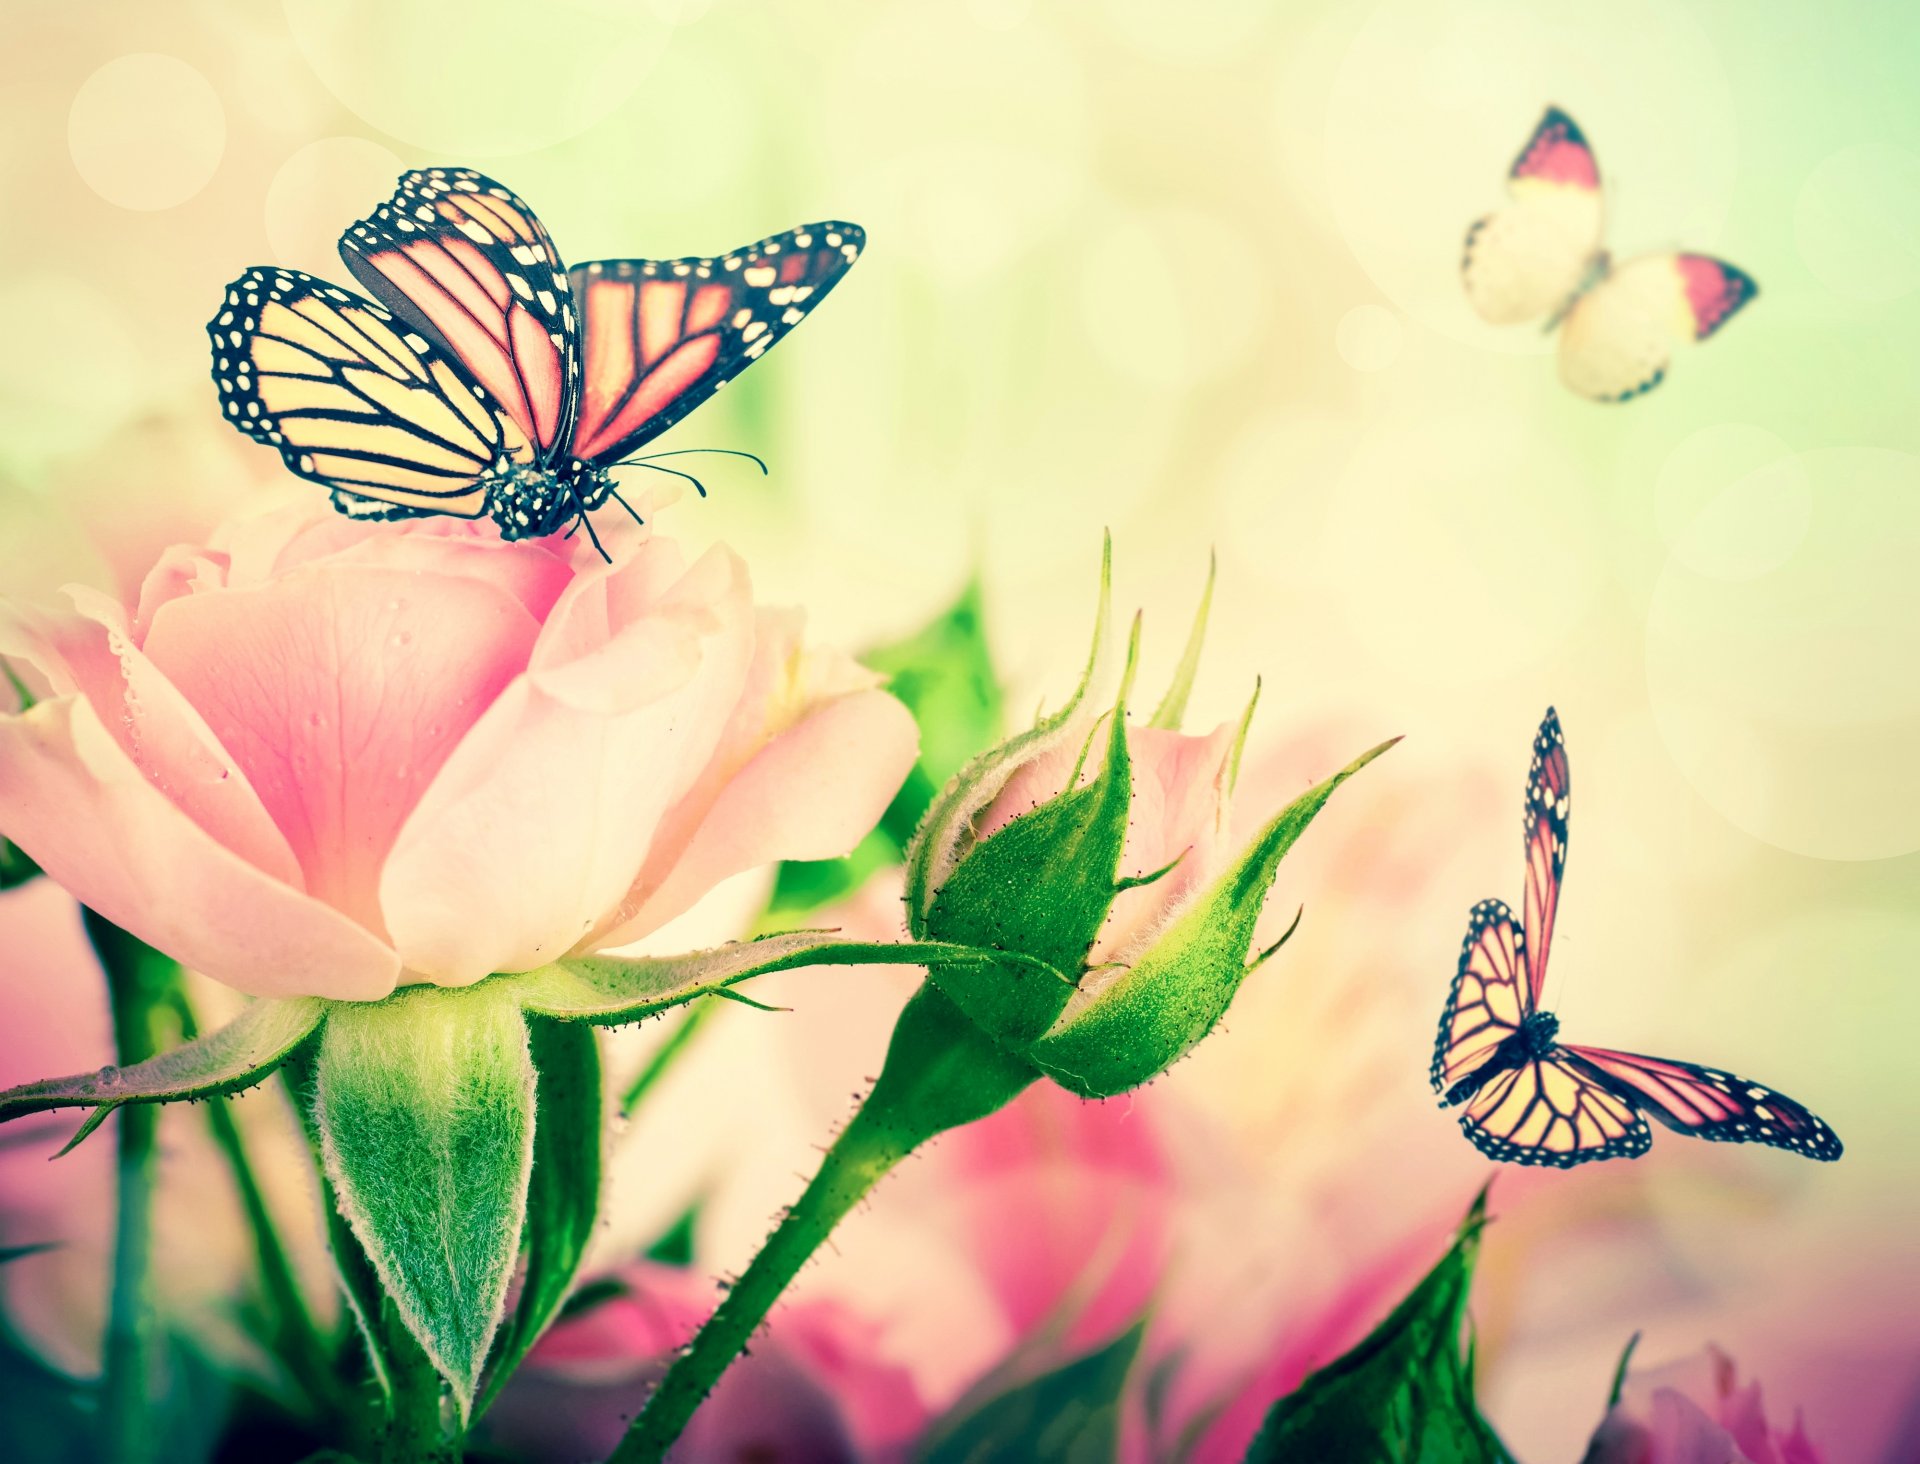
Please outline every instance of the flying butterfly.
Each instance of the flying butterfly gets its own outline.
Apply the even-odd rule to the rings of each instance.
[[[1690,1063],[1557,1042],[1558,1019],[1539,1009],[1567,852],[1570,781],[1566,747],[1557,714],[1550,707],[1535,739],[1524,814],[1526,868],[1523,917],[1495,898],[1475,905],[1438,1032],[1429,1076],[1443,1106],[1463,1105],[1459,1123],[1473,1143],[1490,1158],[1513,1163],[1567,1167],[1594,1160],[1639,1156],[1652,1145],[1648,1115],[1676,1131],[1712,1141],[1764,1143],[1827,1162],[1841,1157],[1841,1141],[1823,1121],[1786,1095],[1731,1073]]]
[[[1508,173],[1509,205],[1474,222],[1466,236],[1461,270],[1469,302],[1483,318],[1494,324],[1516,324],[1544,318],[1544,331],[1559,327],[1558,360],[1560,378],[1571,390],[1597,401],[1621,402],[1649,391],[1665,377],[1675,350],[1686,342],[1706,340],[1758,292],[1754,279],[1732,265],[1702,253],[1648,253],[1615,266],[1603,246],[1604,204],[1597,162],[1583,132],[1567,113],[1549,106]]]
[[[255,267],[232,283],[208,329],[222,411],[239,430],[278,449],[292,472],[331,488],[334,506],[351,517],[491,516],[508,540],[545,536],[578,522],[617,494],[610,471],[703,402],[789,333],[847,273],[865,245],[863,230],[841,221],[810,224],[713,258],[605,260],[567,268],[537,215],[511,190],[469,169],[431,169],[403,174],[391,199],[342,235],[339,253],[373,300],[293,270]]]

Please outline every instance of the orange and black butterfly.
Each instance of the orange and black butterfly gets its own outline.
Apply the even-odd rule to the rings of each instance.
[[[403,175],[391,200],[343,234],[339,250],[349,269],[380,303],[293,270],[255,267],[233,282],[208,329],[222,410],[238,429],[277,448],[294,473],[332,488],[335,507],[352,517],[492,516],[507,540],[543,536],[578,521],[615,494],[609,470],[707,399],[796,326],[851,268],[865,243],[862,229],[839,221],[804,226],[714,258],[597,261],[567,270],[541,221],[515,193],[471,169],[432,169]]]
[[[1779,1092],[1731,1073],[1683,1062],[1557,1042],[1558,1019],[1539,1008],[1567,851],[1570,784],[1568,759],[1558,716],[1549,708],[1534,743],[1524,818],[1526,873],[1523,922],[1497,898],[1475,905],[1438,1033],[1430,1074],[1443,1106],[1464,1104],[1460,1125],[1481,1152],[1498,1161],[1568,1167],[1592,1160],[1638,1156],[1652,1145],[1647,1114],[1679,1132],[1715,1141],[1763,1143],[1827,1162],[1841,1157],[1841,1141],[1820,1118]]]

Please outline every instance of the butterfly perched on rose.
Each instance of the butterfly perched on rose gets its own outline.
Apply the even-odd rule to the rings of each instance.
[[[858,226],[833,221],[804,226],[713,258],[604,260],[567,268],[537,215],[512,191],[472,169],[431,169],[403,174],[391,199],[342,235],[339,253],[374,301],[295,270],[252,268],[231,284],[208,330],[222,411],[245,434],[277,448],[294,473],[331,488],[335,507],[351,517],[491,516],[506,539],[541,537],[578,522],[616,494],[610,470],[707,399],[798,324],[852,267],[866,241]]]
[[[1645,393],[1663,381],[1677,345],[1708,338],[1758,293],[1754,280],[1735,266],[1705,254],[1685,252],[1650,253],[1616,265],[1603,247],[1604,198],[1596,159],[1581,129],[1565,111],[1549,107],[1509,171],[1510,205],[1474,222],[1466,237],[1461,270],[1469,303],[1494,325],[1543,320],[1546,331],[1559,327],[1559,376],[1570,389],[1592,399],[1617,403]]]
[[[1507,1162],[1568,1167],[1593,1160],[1639,1156],[1652,1145],[1647,1115],[1680,1132],[1711,1140],[1768,1144],[1820,1160],[1838,1160],[1842,1143],[1824,1121],[1778,1091],[1718,1068],[1558,1042],[1558,1020],[1540,1007],[1568,846],[1571,771],[1558,715],[1549,708],[1535,738],[1523,819],[1526,871],[1522,917],[1496,898],[1475,905],[1437,1035],[1429,1076],[1443,1106],[1461,1105],[1460,1126],[1484,1155]]]

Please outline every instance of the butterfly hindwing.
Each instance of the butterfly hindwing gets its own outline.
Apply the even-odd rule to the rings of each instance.
[[[1568,1167],[1590,1161],[1641,1155],[1651,1146],[1651,1130],[1633,1105],[1570,1061],[1562,1049],[1527,1061],[1492,1077],[1468,1101],[1459,1121],[1463,1130],[1484,1155],[1501,1162]]]
[[[1557,904],[1567,856],[1570,809],[1570,772],[1562,730],[1554,708],[1549,708],[1536,736],[1529,770],[1524,819],[1526,874],[1523,921],[1526,934],[1529,987],[1534,1007],[1540,1002],[1557,913]]]
[[[572,428],[577,394],[577,325],[570,280],[547,231],[523,200],[493,179],[469,169],[434,169],[403,174],[390,201],[342,235],[339,253],[355,277],[395,313],[451,356],[507,413],[545,461],[560,450]]]
[[[606,260],[575,267],[571,276],[582,323],[583,390],[570,452],[576,459],[603,464],[622,458],[675,423],[785,336],[845,276],[864,246],[864,233],[853,224],[824,222],[795,229],[723,256],[672,260]]]
[[[1604,207],[1597,164],[1583,134],[1567,113],[1549,107],[1508,174],[1511,204],[1478,220],[1468,231],[1462,258],[1463,281],[1470,303],[1483,318],[1494,324],[1513,324],[1542,318],[1565,305],[1586,279],[1603,239]]]
[[[225,417],[247,435],[278,448],[292,472],[350,495],[396,508],[471,517],[484,512],[486,493],[478,481],[492,466],[527,455],[528,444],[432,345],[377,304],[293,270],[260,268],[248,271],[226,289],[224,307],[208,325],[215,379]]]
[[[1515,1034],[1534,1008],[1526,977],[1527,962],[1525,934],[1507,905],[1498,900],[1486,900],[1474,907],[1456,971],[1437,1034],[1430,1075],[1435,1091],[1443,1095],[1486,1063],[1502,1042]]]
[[[1596,400],[1618,402],[1645,393],[1663,380],[1677,347],[1710,336],[1758,292],[1753,279],[1735,267],[1705,255],[1668,253],[1638,257],[1611,271],[1573,304],[1562,324],[1558,357],[1561,378],[1570,389]]]
[[[1571,1044],[1564,1050],[1572,1062],[1672,1129],[1704,1139],[1726,1142],[1753,1142],[1784,1148],[1824,1162],[1839,1159],[1842,1143],[1824,1121],[1784,1094],[1734,1074],[1688,1063]]]

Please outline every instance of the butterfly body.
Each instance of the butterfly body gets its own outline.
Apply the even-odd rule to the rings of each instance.
[[[1542,320],[1545,333],[1559,331],[1558,372],[1568,388],[1597,401],[1622,402],[1649,391],[1663,380],[1678,346],[1707,339],[1758,292],[1753,279],[1731,264],[1703,254],[1679,252],[1642,255],[1616,264],[1603,246],[1605,207],[1598,164],[1584,134],[1566,112],[1549,106],[1508,173],[1509,205],[1476,221],[1468,230],[1462,257],[1462,280],[1470,303],[1483,320],[1503,325]]]
[[[1651,1146],[1649,1117],[1677,1131],[1713,1141],[1763,1143],[1821,1160],[1838,1159],[1843,1146],[1826,1123],[1786,1095],[1722,1069],[1559,1041],[1558,1018],[1539,1007],[1564,873],[1570,810],[1570,769],[1558,717],[1550,708],[1534,740],[1523,822],[1527,877],[1522,916],[1495,898],[1474,906],[1436,1039],[1429,1077],[1443,1107],[1461,1107],[1460,1127],[1486,1156],[1503,1162],[1568,1167],[1595,1160],[1638,1156]]]
[[[1489,1081],[1528,1062],[1551,1057],[1557,1048],[1558,1018],[1547,1012],[1534,1012],[1526,1017],[1515,1031],[1503,1038],[1486,1061],[1448,1089],[1445,1095],[1445,1104],[1451,1106],[1466,1102]]]
[[[372,300],[294,270],[253,268],[228,287],[223,308],[208,325],[222,410],[239,430],[280,450],[291,471],[332,488],[335,507],[352,517],[489,516],[507,539],[545,537],[618,497],[612,472],[705,400],[796,326],[857,260],[865,237],[855,225],[831,222],[804,226],[713,258],[598,261],[567,269],[542,223],[516,194],[471,169],[432,169],[403,175],[391,200],[345,231],[340,255]]]

